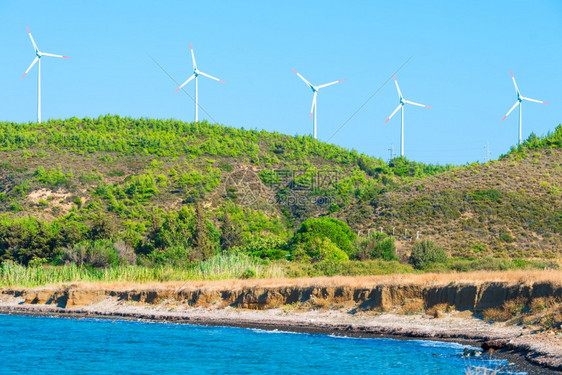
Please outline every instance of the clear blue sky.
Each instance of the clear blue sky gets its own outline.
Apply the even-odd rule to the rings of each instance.
[[[0,121],[28,122],[36,120],[36,67],[23,79],[19,78],[35,56],[25,28],[29,26],[40,50],[72,57],[68,60],[49,58],[42,59],[43,119],[117,114],[136,117],[173,118],[191,122],[194,116],[193,101],[184,93],[174,93],[176,86],[148,56],[152,56],[178,81],[183,82],[192,73],[188,45],[192,41],[200,70],[226,80],[226,85],[201,77],[199,91],[200,103],[218,123],[238,127],[263,129],[289,134],[311,134],[312,124],[308,117],[313,93],[290,71],[294,67],[310,81],[318,85],[342,78],[346,81],[320,91],[318,99],[318,139],[387,159],[391,143],[398,153],[400,138],[400,115],[384,125],[385,120],[399,102],[391,80],[333,137],[334,132],[413,54],[413,58],[397,75],[405,98],[433,106],[429,109],[407,106],[405,149],[407,158],[425,162],[462,164],[485,159],[486,141],[494,159],[517,142],[517,112],[501,123],[501,119],[517,98],[508,71],[513,70],[523,95],[553,103],[549,106],[532,103],[523,103],[523,134],[525,139],[532,131],[542,136],[562,121],[562,1],[555,1],[368,1],[121,1],[28,1],[0,0]],[[194,87],[192,82],[185,88],[193,96]],[[200,119],[211,119],[200,110]]]

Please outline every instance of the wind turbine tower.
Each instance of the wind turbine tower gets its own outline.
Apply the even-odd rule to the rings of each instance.
[[[225,83],[223,80],[210,75],[198,70],[196,62],[194,55],[192,44],[190,42],[190,47],[192,59],[193,70],[193,74],[181,85],[174,91],[177,92],[181,89],[188,83],[195,78],[195,122],[198,122],[198,106],[199,108],[198,101],[198,76],[201,75],[220,82]]]
[[[313,85],[294,69],[292,69],[295,74],[312,90],[313,94],[313,98],[310,116],[311,119],[314,115],[313,124],[313,135],[314,139],[317,139],[317,97],[318,91],[322,88],[330,86],[338,83],[344,81],[344,79],[317,86]]]
[[[36,44],[28,27],[26,27],[28,34],[30,38],[35,51],[36,56],[28,68],[23,75],[22,78],[23,79],[35,64],[38,63],[38,97],[37,122],[40,123],[41,121],[41,57],[46,56],[60,58],[69,58],[68,56],[52,54],[50,53],[41,52],[38,48]]]
[[[399,97],[400,103],[388,118],[385,122],[385,124],[394,116],[399,109],[401,110],[401,139],[400,154],[403,158],[404,154],[404,108],[405,104],[409,104],[421,107],[432,108],[429,106],[417,103],[404,99],[400,89],[395,75],[393,75],[394,80],[397,90]]]
[[[529,98],[522,96],[519,90],[515,79],[512,71],[510,71],[511,75],[513,81],[517,96],[517,100],[516,102],[502,119],[503,122],[510,113],[514,110],[516,106],[519,106],[519,127],[518,144],[520,145],[522,142],[522,104],[523,100],[545,104],[550,104],[550,103],[534,99]]]

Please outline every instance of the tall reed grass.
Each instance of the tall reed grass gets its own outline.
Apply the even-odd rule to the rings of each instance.
[[[30,287],[73,282],[121,282],[140,283],[178,281],[194,281],[240,279],[248,278],[265,279],[302,278],[331,276],[350,277],[358,283],[371,282],[387,282],[438,283],[499,281],[520,283],[526,281],[562,283],[561,272],[556,270],[546,270],[539,264],[517,269],[507,271],[502,268],[471,272],[470,268],[464,271],[448,268],[439,269],[437,273],[425,272],[415,270],[409,265],[393,261],[372,260],[360,261],[304,263],[280,261],[269,262],[243,254],[222,254],[202,262],[186,263],[182,265],[149,265],[123,266],[97,269],[85,266],[80,267],[73,264],[58,266],[43,265],[26,267],[12,262],[5,262],[0,265],[0,287]],[[250,282],[255,284],[258,280]]]
[[[59,266],[35,266],[27,267],[11,262],[4,262],[0,267],[0,287],[14,286],[30,287],[71,282],[155,282],[193,280],[211,280],[234,279],[244,277],[269,278],[281,278],[286,276],[282,266],[276,263],[265,263],[258,259],[244,255],[230,254],[216,256],[206,261],[189,265],[185,267],[159,266],[152,267],[144,266],[124,266],[101,269],[85,267],[79,267],[74,264]]]

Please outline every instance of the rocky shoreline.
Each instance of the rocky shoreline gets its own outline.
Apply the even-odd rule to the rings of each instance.
[[[518,371],[526,371],[530,374],[550,374],[562,371],[562,336],[555,332],[541,332],[530,330],[524,326],[501,323],[488,323],[474,317],[475,308],[455,309],[432,316],[422,313],[407,314],[394,312],[391,304],[410,303],[417,297],[425,298],[425,302],[448,300],[454,303],[459,293],[448,294],[443,290],[477,290],[471,303],[482,306],[484,295],[486,301],[500,300],[517,296],[516,289],[527,295],[552,293],[557,294],[560,289],[542,285],[537,289],[530,285],[507,285],[503,288],[497,283],[491,285],[460,285],[454,289],[449,286],[422,287],[413,285],[381,286],[372,288],[326,287],[299,285],[279,287],[232,285],[219,287],[210,282],[204,285],[181,286],[164,284],[129,287],[91,284],[28,289],[4,288],[0,294],[0,313],[82,318],[122,319],[200,325],[228,326],[361,337],[389,337],[401,339],[426,339],[458,342],[481,347],[496,358],[504,358],[517,364]],[[287,303],[283,296],[289,296],[293,302]],[[385,310],[380,308],[380,301],[384,301]],[[459,300],[459,304],[467,305],[467,301]]]

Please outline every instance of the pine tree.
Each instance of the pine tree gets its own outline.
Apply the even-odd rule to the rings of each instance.
[[[240,246],[243,244],[243,240],[240,228],[237,224],[232,221],[226,209],[223,220],[223,224],[221,229],[220,242],[220,246],[222,251],[226,251],[231,248],[236,246]]]
[[[102,213],[94,216],[90,230],[89,235],[90,239],[94,240],[103,239],[110,239],[114,236],[115,228],[114,224],[109,217]]]
[[[205,214],[203,209],[199,203],[196,205],[195,220],[195,226],[194,228],[192,244],[195,251],[196,258],[204,260],[208,259],[214,255],[214,250],[212,244],[210,240],[210,236],[209,225]]]

